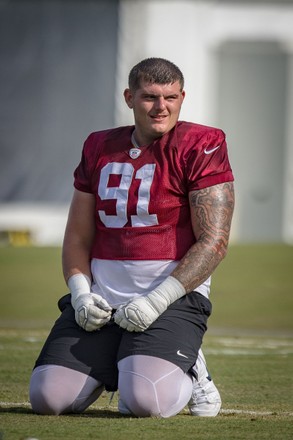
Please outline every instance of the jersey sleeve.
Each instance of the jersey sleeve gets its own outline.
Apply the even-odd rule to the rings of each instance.
[[[191,148],[186,167],[187,171],[187,179],[189,191],[198,190],[211,186],[235,180],[234,179],[229,160],[225,134],[222,130],[216,129],[210,129],[199,138],[195,147]]]
[[[82,152],[81,160],[74,172],[74,187],[78,190],[83,192],[92,193],[94,192],[92,186],[91,178],[93,171],[94,158],[93,160],[94,152],[94,133],[89,135],[84,144]]]

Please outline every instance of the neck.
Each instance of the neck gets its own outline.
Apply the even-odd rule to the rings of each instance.
[[[135,131],[132,133],[131,140],[132,143],[135,148],[140,148],[140,146],[137,141],[135,137]]]

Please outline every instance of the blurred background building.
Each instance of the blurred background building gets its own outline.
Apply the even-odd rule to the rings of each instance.
[[[232,242],[280,242],[293,243],[293,1],[285,0],[266,1],[128,0],[0,0],[0,244],[20,244],[61,245],[69,205],[72,193],[73,172],[80,159],[83,142],[90,132],[123,124],[133,124],[132,113],[125,105],[122,92],[127,85],[128,73],[131,67],[145,57],[157,56],[169,59],[179,66],[184,73],[187,93],[180,119],[222,127],[227,135],[231,163],[234,170],[237,200],[232,232]]]

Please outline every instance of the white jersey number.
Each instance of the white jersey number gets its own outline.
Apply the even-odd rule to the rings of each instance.
[[[148,210],[150,199],[150,190],[153,180],[156,164],[147,164],[138,169],[134,175],[134,167],[129,163],[121,163],[115,162],[106,164],[101,171],[100,180],[98,188],[98,194],[102,200],[114,199],[117,201],[116,206],[116,215],[109,215],[100,210],[98,212],[101,220],[106,227],[120,228],[126,225],[128,221],[127,214],[127,208],[129,191],[133,178],[141,180],[139,187],[136,211],[136,215],[131,215],[130,221],[133,227],[141,227],[154,225],[158,225],[157,214],[149,214]],[[112,188],[108,186],[109,178],[112,174],[121,176],[120,185]]]

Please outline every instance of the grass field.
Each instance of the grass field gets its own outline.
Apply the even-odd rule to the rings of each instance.
[[[190,417],[186,409],[178,416],[168,419],[137,419],[120,415],[117,410],[117,393],[110,403],[110,395],[106,393],[82,415],[52,416],[37,416],[32,413],[28,400],[28,384],[32,366],[53,321],[58,315],[56,301],[66,290],[61,271],[60,257],[61,253],[59,248],[0,248],[0,357],[0,440],[17,440],[35,437],[40,440],[59,439],[113,439],[126,440],[139,439],[148,440],[161,439],[224,440],[293,439],[293,321],[292,317],[293,303],[292,273],[293,269],[293,246],[276,245],[260,245],[232,246],[226,259],[214,274],[211,299],[214,307],[204,345],[204,349],[210,370],[222,396],[223,404],[220,416],[210,419]]]

